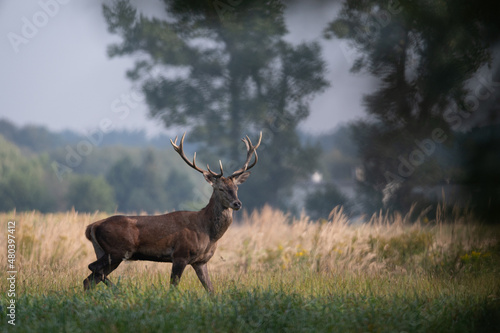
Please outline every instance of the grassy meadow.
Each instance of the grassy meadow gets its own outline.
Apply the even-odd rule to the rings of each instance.
[[[82,281],[90,272],[86,266],[96,259],[91,244],[84,236],[85,225],[107,216],[103,213],[85,214],[72,211],[54,214],[31,212],[1,214],[0,246],[6,254],[8,239],[7,221],[15,221],[16,271],[15,297],[8,296],[8,255],[0,256],[2,288],[0,299],[3,314],[0,325],[0,331],[39,332],[213,332],[261,332],[265,331],[296,332],[497,332],[500,324],[500,227],[478,224],[469,216],[446,217],[439,210],[434,221],[423,218],[413,221],[402,215],[375,215],[365,224],[351,223],[339,207],[333,210],[328,220],[312,221],[306,216],[295,218],[267,206],[259,211],[235,214],[236,221],[219,242],[218,250],[209,264],[209,270],[216,292],[211,296],[205,293],[192,268],[188,267],[177,290],[169,288],[170,264],[147,262],[124,262],[109,277],[117,286],[109,288],[102,284],[88,294],[83,292]],[[8,304],[14,297],[16,308],[15,326],[8,324]]]

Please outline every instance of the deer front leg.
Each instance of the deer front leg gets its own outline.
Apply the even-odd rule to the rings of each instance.
[[[172,286],[176,287],[179,283],[184,270],[187,264],[187,262],[186,261],[182,259],[174,260],[172,265],[172,269],[170,282]]]
[[[213,293],[214,290],[208,274],[207,263],[202,263],[204,264],[191,264],[194,269],[200,281],[204,287],[209,293]]]

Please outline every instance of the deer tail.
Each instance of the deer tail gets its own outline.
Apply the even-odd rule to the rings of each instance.
[[[101,246],[97,240],[95,232],[96,226],[97,228],[96,223],[94,223],[87,226],[85,233],[86,238],[92,242],[97,259],[101,258],[105,253]]]
[[[93,224],[91,224],[87,226],[85,233],[86,238],[90,241],[92,241],[92,238],[91,237]]]

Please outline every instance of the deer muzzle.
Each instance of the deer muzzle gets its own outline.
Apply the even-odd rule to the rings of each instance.
[[[237,200],[236,200],[234,201],[233,201],[230,205],[233,210],[239,210],[242,206],[242,205],[241,201]]]

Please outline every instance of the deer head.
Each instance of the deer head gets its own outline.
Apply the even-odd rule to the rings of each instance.
[[[196,153],[195,151],[192,163],[186,156],[183,149],[183,144],[186,132],[183,135],[179,145],[177,145],[178,136],[174,141],[170,140],[171,143],[174,149],[189,166],[203,174],[206,181],[212,186],[214,193],[213,193],[224,208],[230,208],[234,210],[238,210],[243,206],[237,195],[238,188],[237,186],[245,182],[250,174],[248,170],[255,166],[258,160],[256,149],[260,146],[262,137],[262,132],[260,132],[259,139],[255,147],[248,136],[241,140],[245,143],[247,150],[247,157],[243,167],[233,172],[232,176],[226,177],[223,176],[223,169],[222,162],[219,160],[220,173],[213,172],[207,163],[207,170],[202,169],[196,165]],[[255,154],[255,158],[252,164],[249,164],[254,154]]]

